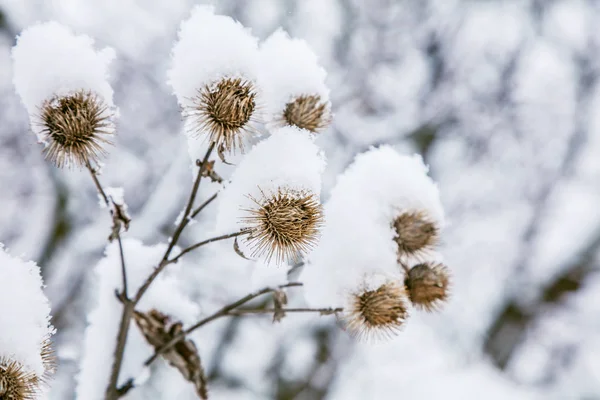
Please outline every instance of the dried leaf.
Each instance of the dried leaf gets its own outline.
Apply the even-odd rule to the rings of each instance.
[[[233,245],[235,253],[237,254],[241,257],[247,260],[250,260],[251,262],[251,259],[245,256],[239,247],[238,239],[237,236],[234,240],[234,245]]]
[[[273,322],[280,322],[284,318],[286,314],[284,310],[284,306],[287,305],[288,300],[286,293],[282,290],[276,290],[273,295],[274,305],[274,309]]]
[[[112,230],[110,235],[108,239],[111,242],[116,239],[122,230],[127,232],[131,219],[127,213],[126,209],[126,205],[122,204],[118,204],[111,200],[112,207],[112,211],[111,212],[113,221]]]
[[[235,165],[226,161],[224,152],[225,150],[225,148],[222,143],[221,145],[218,146],[217,151],[219,157],[221,161],[225,164],[230,165]]]
[[[195,385],[196,391],[201,399],[208,399],[207,380],[197,349],[193,341],[186,339],[182,339],[175,344],[172,348],[162,354],[162,357],[172,366],[178,369],[185,379],[191,382]],[[182,331],[182,322],[172,322],[167,315],[163,314],[157,310],[153,309],[146,313],[135,311],[134,317],[137,325],[148,342],[157,350],[167,343]]]
[[[215,171],[214,166],[215,162],[214,160],[206,163],[206,165],[203,170],[202,173],[202,177],[206,177],[210,178],[212,182],[222,183],[223,181],[222,177]],[[202,163],[200,160],[196,160],[196,164],[198,167],[202,167]]]

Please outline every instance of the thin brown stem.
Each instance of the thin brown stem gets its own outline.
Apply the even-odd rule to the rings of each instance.
[[[134,298],[130,300],[126,297],[123,298],[123,310],[118,334],[114,360],[111,372],[111,377],[106,392],[106,400],[116,400],[122,395],[120,391],[117,387],[119,375],[122,363],[128,331],[135,307],[160,273],[169,264],[168,260],[172,250],[176,245],[184,229],[190,221],[189,217],[198,191],[201,179],[209,158],[215,146],[213,141],[209,147],[200,166],[184,211],[182,218],[175,231],[167,249],[162,259],[159,264],[138,290]],[[107,202],[108,198],[102,190],[101,193]],[[99,183],[96,178],[95,181],[99,188]],[[90,167],[93,176],[95,175]]]
[[[233,233],[222,235],[205,240],[190,246],[182,251],[175,257],[167,261],[167,264],[175,263],[184,255],[198,248],[210,243],[235,237],[245,234],[247,234],[247,231],[241,231]]]
[[[207,165],[210,156],[215,146],[215,142],[211,142],[202,162],[199,167],[197,175],[189,197],[187,203],[184,213],[180,222],[173,235],[173,237],[163,257],[163,260],[167,260],[171,252],[176,245],[184,229],[190,221],[189,217],[195,201],[202,177],[204,171]]]
[[[343,308],[284,308],[277,310],[274,308],[265,308],[263,309],[236,309],[228,312],[227,315],[235,316],[239,316],[253,314],[272,314],[276,312],[291,313],[319,313],[323,315],[329,315],[338,313],[343,311]]]
[[[131,320],[135,306],[131,300],[125,300],[118,333],[117,338],[117,343],[114,354],[115,354],[109,382],[107,387],[105,396],[106,400],[114,400],[120,397],[119,391],[117,388],[119,374],[123,359],[125,347],[127,340],[127,336]]]
[[[199,213],[213,201],[217,198],[219,192],[217,192],[214,194],[208,199],[193,211],[190,217],[190,219],[192,219],[196,217]]]
[[[133,300],[135,304],[137,304],[156,278],[170,262],[168,260],[171,252],[177,243],[183,231],[191,219],[189,217],[197,194],[203,173],[209,158],[215,146],[215,142],[212,142],[208,149],[200,166],[183,215],[170,243],[160,263],[159,264],[138,290]]]
[[[228,315],[229,312],[259,296],[285,288],[302,286],[302,283],[294,282],[272,288],[268,287],[263,289],[249,294],[234,302],[223,307],[211,315],[201,320],[184,331],[173,337],[174,338],[160,348],[156,350],[155,354],[146,360],[144,364],[148,366],[161,354],[168,350],[187,335],[199,328],[217,319]]]
[[[120,234],[120,225],[115,227],[115,224],[120,223],[115,215],[114,201],[108,197],[97,176],[97,172],[90,164],[86,164],[98,192],[104,201],[110,212],[113,224],[113,233],[117,240],[119,250],[121,265],[122,289],[120,296],[123,303],[123,312],[121,318],[114,355],[114,359],[109,382],[106,391],[106,398],[110,400],[118,398],[117,388],[118,376],[122,362],[126,343],[128,330],[135,305],[129,300],[128,293],[127,274],[123,246]]]
[[[113,224],[115,223],[114,219],[115,219],[114,211],[112,205],[112,201],[106,194],[97,176],[97,171],[88,163],[86,165],[91,175],[93,181],[96,187],[98,192],[104,201],[109,210],[111,217],[113,220]],[[119,229],[112,229],[115,233],[119,248],[120,257],[121,265],[122,287],[122,291],[121,293],[123,297],[128,298],[127,289],[128,288],[127,281],[127,277],[125,260],[121,237],[120,236]]]

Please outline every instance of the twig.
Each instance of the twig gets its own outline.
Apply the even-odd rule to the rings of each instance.
[[[238,232],[223,235],[205,240],[190,246],[180,252],[177,256],[169,260],[165,263],[169,264],[177,262],[181,257],[191,251],[210,243],[235,237],[249,233],[243,230]]]
[[[215,142],[211,142],[202,162],[199,167],[198,172],[183,215],[181,220],[173,235],[173,237],[165,254],[162,260],[167,260],[171,252],[177,243],[184,229],[190,221],[189,217],[197,194],[204,170],[208,164],[208,160],[215,146]]]
[[[124,305],[118,334],[114,360],[111,372],[110,380],[106,390],[106,400],[113,400],[117,399],[122,395],[120,391],[117,387],[119,375],[122,363],[128,331],[135,307],[152,284],[156,278],[169,263],[168,260],[172,250],[176,245],[184,229],[190,221],[189,216],[193,206],[204,170],[208,164],[208,160],[215,146],[213,141],[209,147],[200,166],[182,218],[174,233],[173,237],[159,264],[150,275],[138,290],[135,296],[130,301],[126,296],[122,299]],[[102,191],[103,198],[107,200],[106,194]]]
[[[115,219],[121,217],[116,215],[113,207],[114,203],[105,192],[97,176],[97,172],[88,162],[87,166],[98,192],[109,209],[113,224],[113,234],[116,238],[118,244],[121,263],[122,289],[119,297],[123,303],[123,311],[120,323],[119,332],[117,338],[117,342],[114,354],[115,356],[111,372],[110,384],[107,388],[106,395],[108,399],[113,399],[117,398],[116,386],[119,370],[122,363],[127,336],[128,329],[135,305],[129,300],[126,267],[122,242],[120,234],[120,226],[115,226],[120,222]],[[122,222],[128,223],[127,220]]]
[[[148,366],[160,355],[175,345],[179,341],[189,334],[202,326],[207,324],[212,321],[222,317],[227,316],[229,312],[261,295],[273,292],[285,288],[302,286],[302,283],[294,282],[272,288],[268,287],[263,289],[249,294],[234,302],[223,307],[211,315],[203,319],[179,334],[173,337],[174,338],[160,348],[149,358],[145,361],[144,365]]]
[[[182,218],[164,255],[158,266],[146,280],[142,286],[138,290],[133,300],[136,305],[156,278],[170,262],[168,260],[171,252],[177,243],[184,229],[190,221],[189,216],[191,211],[197,194],[204,169],[213,150],[216,143],[212,142],[208,149],[200,166],[191,192]]]
[[[286,313],[309,313],[314,312],[319,313],[322,315],[329,315],[338,313],[343,311],[343,308],[283,308],[279,311]],[[266,308],[262,309],[238,309],[227,312],[226,315],[237,316],[252,314],[271,314],[277,311],[276,309],[272,308]]]
[[[201,211],[213,201],[216,199],[219,193],[220,192],[217,192],[214,194],[208,199],[193,211],[190,217],[190,219],[192,219],[196,217]]]
[[[116,223],[115,218],[114,209],[110,206],[115,203],[107,196],[97,176],[97,171],[88,163],[86,166],[90,173],[93,181],[96,187],[98,192],[101,196],[109,210],[111,217],[113,221],[113,225]],[[127,278],[126,267],[123,248],[119,230],[113,227],[113,231],[116,237],[119,247],[121,266],[122,286],[122,290],[121,295],[126,298],[128,298],[127,289],[128,287],[127,282]]]

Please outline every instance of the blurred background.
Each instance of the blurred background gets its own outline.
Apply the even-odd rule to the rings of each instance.
[[[443,252],[454,276],[452,299],[440,314],[413,316],[402,333],[389,343],[356,344],[327,317],[290,315],[274,327],[268,316],[222,320],[195,339],[210,379],[212,399],[225,399],[600,399],[600,84],[600,2],[596,0],[226,0],[213,2],[219,11],[240,21],[262,40],[280,26],[296,37],[307,39],[327,71],[335,117],[331,128],[318,139],[328,158],[324,197],[356,153],[387,142],[403,153],[420,153],[431,167],[431,176],[438,182],[449,222],[443,238]],[[112,46],[118,53],[111,78],[120,112],[117,143],[106,163],[102,178],[107,186],[123,186],[133,222],[129,235],[152,245],[168,238],[190,188],[191,168],[178,105],[165,82],[171,48],[179,25],[196,1],[187,0],[0,0],[0,240],[16,255],[23,254],[41,264],[53,310],[59,366],[50,399],[72,400],[87,313],[90,306],[89,273],[103,254],[109,223],[106,213],[98,208],[94,187],[84,172],[58,170],[45,161],[29,127],[28,117],[12,86],[10,50],[19,31],[36,21],[54,19],[97,39],[98,46]],[[197,283],[197,292],[219,296],[206,305],[207,314],[225,302],[230,284],[203,263],[201,251],[194,261],[210,279]],[[196,225],[182,241],[189,244],[202,233]],[[194,398],[160,394],[145,398]]]

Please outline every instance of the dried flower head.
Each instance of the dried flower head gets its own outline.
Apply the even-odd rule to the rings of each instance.
[[[56,96],[44,102],[39,116],[42,132],[49,142],[45,150],[46,158],[60,168],[73,164],[83,166],[90,162],[95,162],[106,153],[102,145],[111,143],[108,137],[114,133],[113,114],[109,108],[97,94],[89,91],[81,90],[65,96]]]
[[[448,269],[445,265],[437,263],[422,263],[413,267],[408,273],[405,279],[405,284],[411,301],[414,306],[430,312],[438,309],[444,301],[446,301],[449,295],[449,273]]]
[[[243,148],[243,134],[254,132],[253,124],[256,119],[256,91],[252,82],[238,78],[224,78],[214,85],[206,85],[198,90],[198,94],[192,100],[192,104],[186,111],[186,116],[192,120],[192,129],[197,134],[205,133],[209,135],[210,141],[216,143],[217,147],[229,151]]]
[[[439,239],[439,229],[435,222],[429,219],[427,213],[422,211],[410,211],[403,213],[394,220],[393,225],[396,235],[394,239],[397,244],[399,256],[412,256],[419,257],[431,250],[437,243]]]
[[[388,281],[373,290],[362,289],[350,294],[348,304],[344,309],[342,320],[347,330],[353,335],[359,338],[371,338],[388,337],[394,335],[399,331],[408,315],[408,301],[406,293],[403,286],[393,281]]]
[[[324,130],[331,122],[331,114],[328,102],[322,101],[320,96],[316,95],[302,95],[287,103],[283,113],[283,120],[284,124],[294,126],[314,132],[318,132]]]
[[[253,209],[245,210],[251,214],[244,218],[249,234],[246,239],[252,250],[252,256],[257,257],[265,254],[268,262],[274,257],[279,264],[286,259],[294,260],[298,259],[298,253],[306,253],[316,244],[323,220],[323,214],[322,207],[317,196],[309,191],[300,191],[279,188],[275,194],[267,195],[261,190],[262,199],[249,198],[259,207]]]
[[[40,382],[36,375],[30,372],[26,372],[21,364],[15,361],[4,358],[0,358],[0,399],[5,400],[34,400],[39,390]]]

